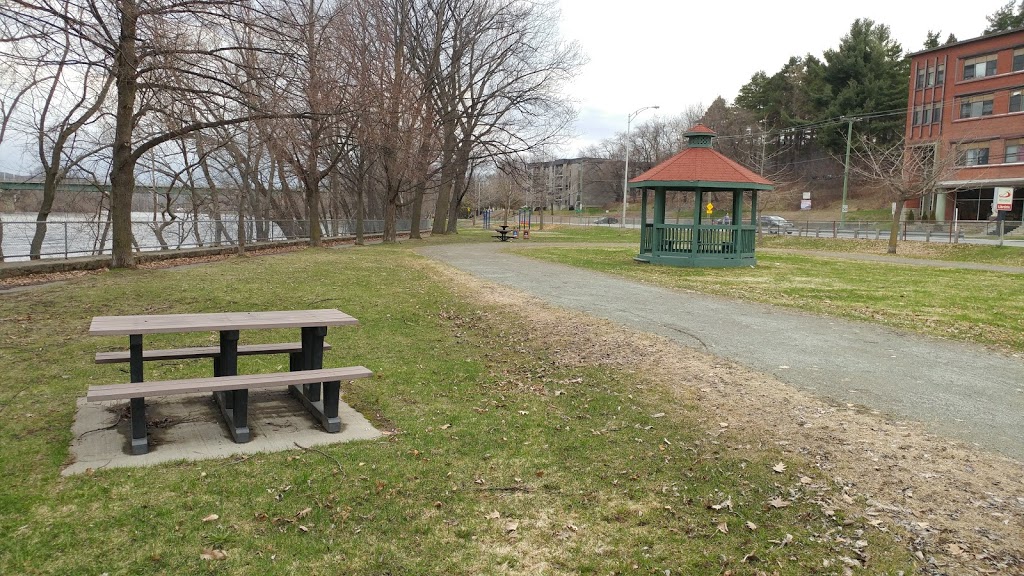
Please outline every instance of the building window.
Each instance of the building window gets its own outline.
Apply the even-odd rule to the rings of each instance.
[[[1019,48],[1014,51],[1013,56],[1013,62],[1012,71],[1024,71],[1024,48]]]
[[[1009,104],[1009,112],[1019,112],[1024,111],[1024,98],[1021,97],[1024,95],[1024,90],[1020,89],[1010,91]]]
[[[1004,161],[1006,163],[1013,163],[1024,162],[1024,138],[1012,140],[1007,140],[1005,144]]]
[[[960,118],[973,118],[993,114],[993,96],[989,94],[962,98],[960,101]]]
[[[933,105],[931,117],[931,123],[936,124],[941,123],[942,113],[942,103],[937,104]]]
[[[987,165],[989,160],[989,143],[981,143],[979,144],[972,144],[961,147],[958,159],[958,164],[965,166]]]
[[[992,54],[981,56],[964,60],[963,77],[964,80],[995,75],[996,71],[997,55]]]
[[[918,70],[917,75],[915,89],[922,89],[925,87],[925,83],[926,73],[925,69],[922,68]]]
[[[944,84],[945,76],[945,64],[940,64],[937,66],[936,79],[936,84],[940,85],[940,86]]]

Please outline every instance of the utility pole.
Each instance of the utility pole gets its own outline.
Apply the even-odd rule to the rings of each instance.
[[[764,168],[766,152],[766,136],[765,129],[766,119],[758,122],[761,126],[761,140],[762,148],[760,160],[759,173],[762,177],[764,174]]]
[[[844,227],[847,210],[848,178],[851,148],[853,118],[846,118],[848,122],[848,129],[846,141],[846,151],[844,169],[842,200],[840,222],[840,227]]]

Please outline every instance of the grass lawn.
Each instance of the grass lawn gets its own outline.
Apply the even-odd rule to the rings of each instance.
[[[1007,266],[1024,267],[1024,249],[1012,246],[1005,246],[965,244],[949,244],[936,242],[900,241],[897,247],[897,257],[992,264]],[[885,255],[887,248],[887,240],[840,239],[766,235],[758,243],[759,248],[774,248],[803,250],[863,253]]]
[[[593,247],[574,248],[533,248],[520,253],[536,258],[597,270],[663,286],[780,305],[823,314],[878,323],[935,336],[993,345],[1009,351],[1024,352],[1024,317],[1014,311],[1024,310],[1024,291],[1019,290],[1024,280],[1017,274],[872,263],[779,253],[758,253],[758,267],[720,269],[656,266],[634,262],[636,248]],[[788,241],[780,245],[788,247],[796,243]]]
[[[518,319],[505,310],[461,299],[434,269],[403,246],[306,251],[168,270],[108,272],[25,292],[0,295],[0,348],[6,369],[0,394],[0,468],[5,480],[0,506],[0,574],[581,574],[841,574],[858,550],[870,550],[865,569],[872,574],[910,573],[915,565],[897,530],[884,533],[868,526],[865,518],[827,510],[817,500],[830,481],[801,476],[802,463],[770,451],[729,452],[695,424],[694,407],[669,404],[667,390],[638,373],[559,364],[554,351],[517,338]],[[124,346],[124,339],[87,337],[88,324],[94,315],[294,309],[336,307],[360,319],[360,327],[330,330],[325,366],[366,365],[376,377],[347,385],[343,398],[391,434],[382,440],[213,461],[183,462],[149,468],[102,470],[62,479],[75,402],[90,384],[128,381],[123,366],[92,364],[94,351]],[[577,251],[544,252],[545,256],[630,274],[624,248],[586,259]],[[209,361],[148,364],[147,379],[206,375]],[[815,265],[796,258],[769,259],[747,287]],[[213,343],[215,334],[147,336],[147,346],[172,347]],[[239,371],[283,370],[279,357],[242,358]],[[247,331],[246,342],[293,340],[295,333]],[[224,550],[225,560],[201,559],[210,550]]]
[[[1024,249],[1010,246],[963,244],[948,244],[937,242],[901,241],[898,245],[898,257],[980,263],[1024,267]],[[535,223],[528,244],[556,242],[609,243],[619,242],[639,246],[639,230],[632,228],[620,228],[616,225],[598,226],[546,225],[542,232]],[[758,241],[758,247],[798,250],[864,253],[886,255],[887,241],[883,240],[817,238],[764,234]],[[467,227],[461,228],[458,235],[439,237],[435,240],[441,242],[464,241],[491,241],[492,231]],[[522,245],[519,240],[513,245]]]

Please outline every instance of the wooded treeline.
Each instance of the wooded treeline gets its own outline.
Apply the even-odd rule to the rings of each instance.
[[[194,210],[217,218],[221,209],[237,214],[240,241],[245,218],[263,219],[319,245],[327,220],[354,219],[359,238],[363,219],[384,220],[384,241],[394,241],[397,218],[410,218],[416,238],[423,214],[433,215],[433,234],[451,233],[474,171],[486,165],[520,161],[529,151],[561,139],[575,112],[563,95],[563,86],[585,62],[578,47],[559,38],[555,3],[505,0],[10,0],[0,5],[0,76],[4,81],[0,140],[15,129],[32,138],[45,189],[38,220],[45,222],[62,179],[74,177],[109,183],[108,207],[113,233],[113,266],[132,266],[131,199],[137,179],[168,190],[163,221],[173,221],[171,190],[203,190],[189,201]],[[41,243],[46,223],[36,229]]]

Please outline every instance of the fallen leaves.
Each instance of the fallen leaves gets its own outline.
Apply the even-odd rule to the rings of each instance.
[[[712,505],[710,507],[711,509],[718,510],[727,509],[731,511],[733,507],[731,497],[718,504]]]
[[[786,471],[787,467],[784,463],[780,462],[772,466],[772,470],[776,473],[781,473]]]
[[[777,496],[773,499],[768,502],[768,505],[776,509],[787,507],[792,503]]]
[[[206,523],[207,522],[212,522],[217,520],[220,518],[219,515],[215,514],[210,514],[202,519],[202,522]]]
[[[218,549],[204,549],[200,556],[201,560],[214,561],[220,561],[225,560],[229,557],[225,551]]]

